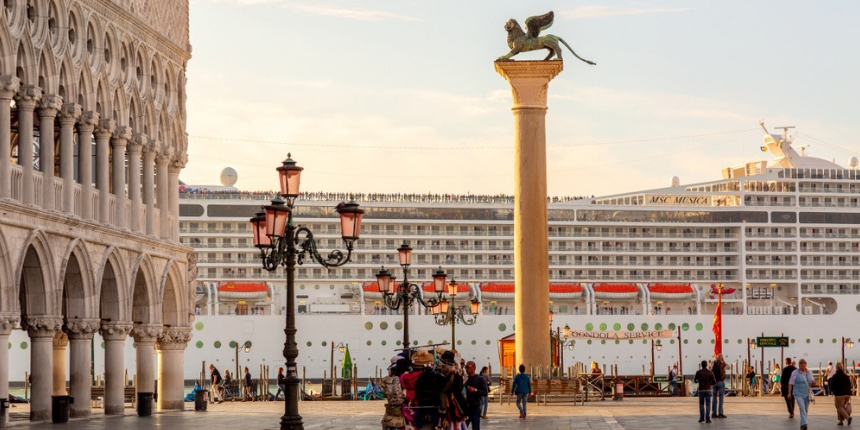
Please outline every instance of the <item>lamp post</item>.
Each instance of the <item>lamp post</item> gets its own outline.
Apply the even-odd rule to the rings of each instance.
[[[346,346],[342,342],[335,345],[334,340],[331,343],[330,368],[330,372],[331,370],[330,377],[332,382],[331,385],[331,395],[334,396],[335,394],[335,383],[334,385],[335,380],[334,359],[333,357],[335,348],[339,348],[338,349],[340,353],[344,353]]]
[[[843,369],[847,368],[846,367],[845,352],[846,345],[849,349],[853,348],[854,344],[852,340],[850,338],[842,337],[841,343],[842,349],[842,353],[841,360],[843,365]]]
[[[570,339],[571,335],[571,331],[570,326],[566,324],[563,329],[557,327],[556,331],[556,335],[558,347],[560,373],[560,377],[564,377],[563,352],[565,347],[572,351],[574,350],[575,341],[574,339]]]
[[[298,350],[296,342],[294,282],[296,264],[302,264],[306,257],[327,268],[341,266],[349,262],[354,243],[359,239],[360,227],[364,211],[355,202],[341,203],[335,208],[340,217],[342,238],[347,249],[346,256],[341,250],[332,250],[326,258],[319,255],[312,231],[307,228],[293,224],[293,210],[295,200],[298,196],[302,168],[289,155],[278,169],[280,188],[280,196],[272,200],[272,205],[264,207],[265,212],[260,212],[250,220],[253,226],[254,245],[260,249],[263,269],[272,272],[280,266],[285,266],[286,280],[287,311],[285,331],[286,337],[283,354],[286,359],[286,375],[285,414],[281,417],[280,426],[281,430],[303,430],[302,419],[298,412],[298,387],[299,383],[296,361]]]
[[[436,296],[425,302],[420,286],[410,283],[408,279],[408,269],[411,264],[412,248],[405,242],[397,249],[398,253],[399,263],[403,270],[404,280],[397,285],[394,277],[383,266],[376,276],[379,290],[383,295],[383,304],[393,310],[402,308],[404,321],[403,326],[403,346],[407,354],[407,358],[411,358],[411,350],[409,342],[409,327],[408,323],[409,309],[416,301],[426,308],[435,308],[441,304],[442,295],[445,288],[447,274],[440,268],[433,274],[433,285]]]
[[[452,348],[456,349],[455,328],[457,323],[462,323],[466,325],[472,325],[476,323],[480,307],[480,302],[474,297],[470,302],[470,314],[468,319],[463,311],[455,306],[455,298],[457,294],[458,284],[453,279],[447,283],[448,296],[450,297],[450,302],[444,298],[439,302],[439,306],[432,308],[436,324],[444,326],[450,324],[451,328],[451,342]]]
[[[244,348],[245,353],[249,353],[251,348],[251,341],[246,341],[243,345],[235,341],[235,354],[236,372],[233,377],[239,378],[241,375],[241,368],[239,364],[239,353],[240,347]]]
[[[655,351],[662,351],[662,346],[661,342],[658,338],[656,345],[654,339],[651,339],[651,376],[652,378],[655,374],[656,367],[655,362]]]

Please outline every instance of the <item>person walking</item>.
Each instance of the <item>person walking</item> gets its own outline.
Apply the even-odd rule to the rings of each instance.
[[[843,362],[839,361],[835,367],[834,375],[831,379],[830,386],[831,395],[835,396],[835,406],[838,416],[838,425],[843,425],[843,421],[847,421],[847,425],[851,425],[852,420],[850,410],[845,406],[849,404],[852,392],[852,389],[850,377],[845,372]]]
[[[467,377],[466,384],[466,397],[468,408],[468,416],[472,430],[480,430],[481,426],[482,412],[484,405],[484,400],[488,395],[489,390],[486,380],[482,375],[476,374],[476,364],[472,361],[468,361],[465,366]]]
[[[489,388],[493,384],[492,378],[489,373],[488,367],[484,366],[481,370],[480,375],[485,379],[488,389],[489,394]],[[483,397],[482,402],[482,409],[481,418],[488,419],[487,413],[488,407],[488,395]]]
[[[701,369],[697,371],[694,378],[694,382],[699,384],[698,385],[697,395],[699,399],[699,410],[700,416],[699,423],[705,422],[707,423],[711,423],[710,415],[711,411],[711,404],[712,390],[713,386],[716,382],[713,372],[708,369],[708,364],[706,360],[701,361]]]
[[[713,364],[712,368],[716,382],[713,388],[713,396],[711,412],[713,418],[726,418],[724,411],[725,384],[726,374],[725,370],[727,366],[725,362],[722,354],[718,354]]]
[[[749,396],[753,396],[755,391],[756,375],[756,374],[755,370],[753,366],[750,366],[747,374],[746,375],[747,381],[748,379],[749,389],[748,394]]]
[[[808,430],[807,417],[814,378],[812,374],[807,367],[807,363],[805,359],[800,359],[798,369],[793,372],[789,382],[789,394],[796,399],[797,405],[800,411],[801,425],[801,430]]]
[[[789,414],[789,418],[794,418],[795,406],[795,399],[790,395],[789,388],[789,381],[796,368],[793,364],[791,358],[786,358],[785,365],[783,368],[780,380],[781,388],[781,394],[785,400],[787,408]]]
[[[516,394],[516,404],[519,410],[521,420],[527,417],[527,406],[528,396],[530,396],[532,392],[530,380],[530,376],[525,373],[525,367],[522,363],[519,367],[519,373],[514,378],[512,384],[512,394]]]
[[[671,396],[678,396],[678,382],[677,378],[678,368],[676,363],[670,371],[669,375],[669,379],[672,389]]]
[[[277,380],[278,390],[276,393],[274,400],[277,401],[279,396],[282,391],[286,397],[286,379],[284,373],[284,368],[279,366],[278,371]]]
[[[211,363],[209,367],[210,371],[210,391],[212,391],[210,397],[213,402],[217,394],[218,399],[218,403],[223,403],[223,394],[222,377],[220,371]]]
[[[832,363],[833,362],[828,362],[828,365],[826,369],[825,391],[825,395],[833,395],[832,391],[831,382],[832,378],[835,374],[836,370]]]
[[[232,388],[232,379],[231,375],[229,371],[225,369],[223,381],[222,385],[223,389],[223,396],[225,399],[229,396],[232,402],[236,399],[231,390]]]
[[[248,368],[246,366],[244,369],[245,374],[244,375],[244,380],[243,403],[248,398],[255,402],[255,398],[252,392],[252,378]]]

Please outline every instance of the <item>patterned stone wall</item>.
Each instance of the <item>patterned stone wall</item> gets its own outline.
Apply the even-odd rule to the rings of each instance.
[[[189,0],[100,0],[104,1],[110,1],[131,14],[145,24],[171,41],[183,50],[189,50]]]

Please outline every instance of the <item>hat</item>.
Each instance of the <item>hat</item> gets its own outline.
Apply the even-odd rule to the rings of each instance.
[[[410,363],[407,359],[403,358],[399,358],[396,362],[389,367],[389,371],[392,371],[393,374],[398,376],[409,371]]]
[[[457,362],[455,353],[451,351],[446,351],[441,355],[440,360],[440,362],[445,365],[450,366],[454,366]]]
[[[431,365],[435,362],[432,354],[430,354],[426,348],[419,348],[412,356],[412,361],[414,365],[418,366],[422,366]]]

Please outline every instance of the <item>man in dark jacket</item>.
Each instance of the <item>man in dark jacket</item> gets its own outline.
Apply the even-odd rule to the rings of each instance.
[[[785,400],[790,418],[794,418],[795,404],[795,397],[788,395],[790,394],[789,387],[789,381],[793,372],[797,369],[792,364],[792,358],[786,358],[785,365],[783,368],[780,381],[781,387],[781,393]]]
[[[842,421],[847,420],[847,424],[851,425],[852,419],[845,406],[851,398],[852,390],[851,381],[848,375],[844,371],[844,366],[842,361],[836,363],[836,370],[830,382],[830,392],[835,398],[835,406],[837,410],[838,418],[838,425],[844,425]]]
[[[716,383],[713,388],[712,415],[713,418],[726,418],[724,411],[725,384],[726,374],[726,364],[724,360],[723,354],[718,354],[713,363],[712,368],[715,377]]]
[[[468,361],[465,367],[468,377],[466,383],[466,390],[468,409],[468,416],[473,430],[480,430],[482,406],[482,399],[488,395],[488,389],[486,381],[483,376],[476,374],[476,364],[472,361]]]
[[[708,369],[708,364],[706,360],[701,361],[701,369],[695,373],[694,383],[698,383],[698,392],[700,417],[699,422],[704,422],[711,423],[710,414],[711,410],[712,390],[714,384],[716,384],[716,380],[712,371]]]

